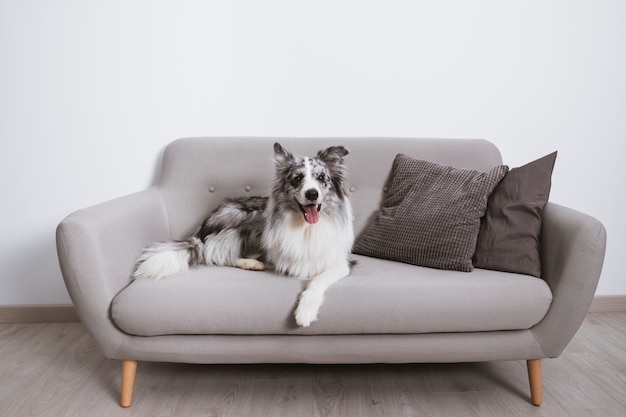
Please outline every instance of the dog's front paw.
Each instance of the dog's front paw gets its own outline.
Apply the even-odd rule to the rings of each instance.
[[[236,266],[239,268],[247,270],[261,271],[265,269],[265,265],[262,262],[252,258],[241,258],[236,261]]]
[[[297,324],[302,327],[309,327],[312,322],[317,320],[318,313],[323,300],[323,295],[309,290],[303,292],[295,312],[295,319]]]

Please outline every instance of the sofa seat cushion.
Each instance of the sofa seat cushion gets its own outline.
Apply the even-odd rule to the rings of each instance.
[[[328,290],[317,321],[307,328],[298,328],[293,317],[297,299],[307,282],[281,276],[268,271],[258,272],[226,267],[200,267],[191,269],[187,275],[157,281],[138,280],[131,283],[114,298],[111,308],[112,318],[118,327],[126,333],[138,336],[212,334],[300,334],[304,335],[335,334],[401,334],[490,331],[527,329],[538,323],[545,316],[553,296],[545,281],[526,275],[479,269],[469,273],[433,269],[362,256],[354,256],[357,262],[350,275],[337,283]]]

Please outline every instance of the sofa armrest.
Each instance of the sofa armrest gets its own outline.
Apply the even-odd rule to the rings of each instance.
[[[546,357],[558,357],[572,338],[584,320],[594,296],[599,279],[604,259],[606,243],[606,231],[603,225],[593,217],[553,203],[548,203],[544,209],[541,244],[542,258],[542,277],[549,285],[553,294],[552,304],[543,320],[537,325],[532,330]]]
[[[156,187],[147,190],[81,210],[70,215],[59,224],[56,235],[58,256],[63,277],[69,294],[80,318],[108,357],[113,356],[125,337],[111,321],[109,311],[112,300],[116,294],[128,284],[133,264],[141,249],[150,242],[170,239],[169,223],[165,203],[160,191]]]

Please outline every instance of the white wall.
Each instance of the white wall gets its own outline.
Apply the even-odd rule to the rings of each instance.
[[[609,231],[608,249],[598,294],[626,294],[622,257],[626,252],[625,194],[626,120],[626,2],[621,0],[461,1],[208,1],[36,1],[0,0],[0,164],[2,232],[0,236],[0,305],[69,303],[55,258],[54,229],[63,217],[76,209],[151,186],[164,145],[177,137],[207,135],[360,135],[488,138],[499,146],[506,163],[514,167],[559,149],[553,180],[552,200],[588,213],[602,220]]]

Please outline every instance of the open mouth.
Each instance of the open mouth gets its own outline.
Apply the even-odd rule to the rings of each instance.
[[[311,224],[316,224],[319,220],[319,213],[321,209],[321,204],[302,205],[298,203],[306,221]]]

